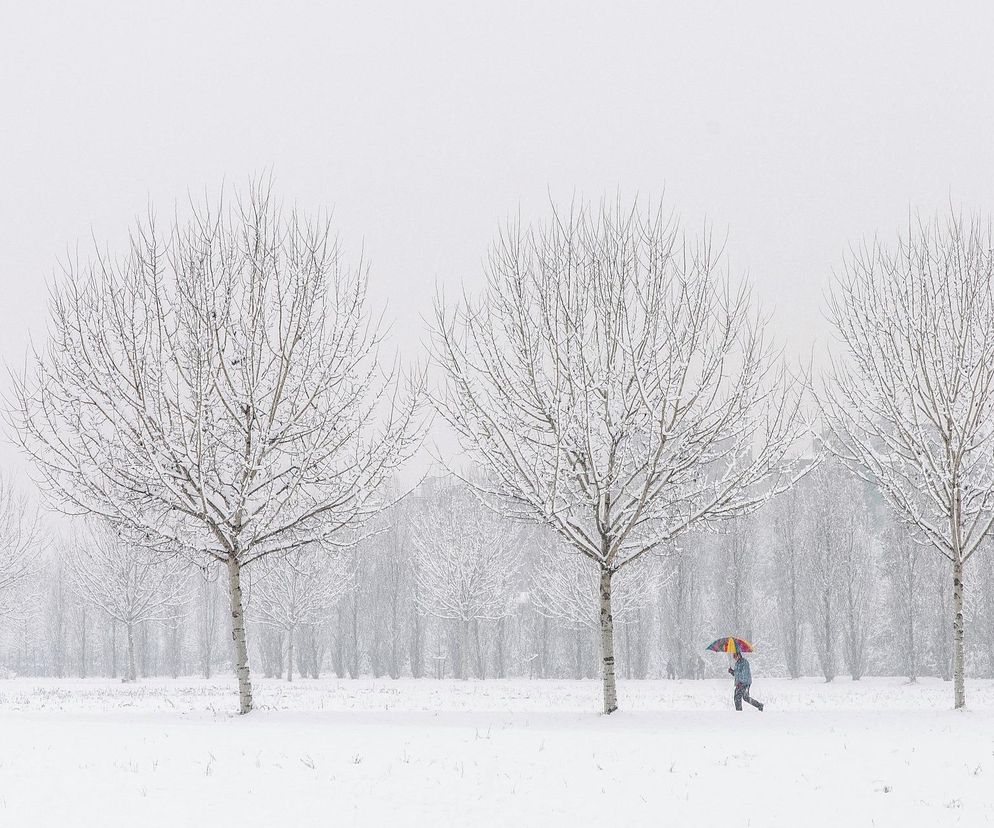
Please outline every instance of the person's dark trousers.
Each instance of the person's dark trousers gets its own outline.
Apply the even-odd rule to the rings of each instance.
[[[736,710],[741,711],[743,698],[747,702],[762,712],[764,704],[750,697],[749,692],[750,685],[736,685],[734,693],[734,704]]]

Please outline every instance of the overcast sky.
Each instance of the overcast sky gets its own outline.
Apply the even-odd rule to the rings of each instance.
[[[281,197],[305,207],[331,206],[347,249],[366,249],[375,300],[388,303],[398,348],[416,351],[436,285],[480,284],[482,259],[499,224],[518,210],[525,220],[547,216],[549,201],[612,194],[660,196],[696,230],[706,216],[727,239],[732,271],[749,274],[790,351],[800,353],[825,332],[820,299],[848,243],[875,232],[892,237],[912,208],[934,213],[953,202],[969,210],[988,209],[994,201],[994,66],[990,45],[994,11],[992,3],[678,2],[322,3],[174,2],[163,3],[0,3],[0,354],[15,366],[22,360],[29,331],[43,332],[47,285],[65,252],[94,238],[115,248],[150,201],[162,213],[194,194],[272,170]]]

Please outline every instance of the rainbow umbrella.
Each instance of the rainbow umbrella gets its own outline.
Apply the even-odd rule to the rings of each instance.
[[[753,647],[751,643],[743,639],[729,636],[718,639],[710,644],[706,649],[715,652],[723,652],[727,653],[742,652],[749,653],[753,652]]]

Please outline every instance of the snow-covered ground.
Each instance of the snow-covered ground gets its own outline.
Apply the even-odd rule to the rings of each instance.
[[[0,825],[24,827],[279,826],[355,825],[580,826],[917,826],[994,824],[994,682],[968,681],[969,712],[953,713],[951,685],[930,679],[910,686],[900,679],[816,681],[759,680],[753,688],[768,710],[732,711],[730,680],[621,682],[622,711],[610,717],[598,715],[598,682],[347,680],[256,681],[257,712],[238,718],[234,680],[224,680],[147,680],[131,686],[104,680],[0,680]]]

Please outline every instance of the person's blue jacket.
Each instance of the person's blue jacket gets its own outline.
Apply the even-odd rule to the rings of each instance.
[[[743,655],[734,663],[733,674],[734,680],[736,685],[740,685],[747,686],[751,685],[751,672],[748,660]]]

